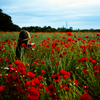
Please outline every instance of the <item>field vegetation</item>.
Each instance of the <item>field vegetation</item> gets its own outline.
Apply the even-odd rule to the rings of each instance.
[[[35,45],[29,48],[27,47],[23,44],[23,48],[25,48],[27,52],[23,53],[23,51],[21,57],[19,60],[16,56],[16,49],[19,32],[0,32],[0,100],[100,100],[100,68],[99,70],[100,62],[100,33],[92,32],[60,32],[44,32],[30,33],[31,37],[30,43],[35,43]]]

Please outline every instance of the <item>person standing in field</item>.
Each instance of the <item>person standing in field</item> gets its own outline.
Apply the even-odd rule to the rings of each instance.
[[[31,47],[31,45],[30,43],[29,45],[29,40],[31,40],[31,38],[29,32],[25,30],[21,30],[19,34],[19,38],[17,43],[16,52],[16,57],[19,58],[20,58],[23,51],[25,54],[25,51],[28,46]],[[24,46],[24,50],[22,51],[22,47]],[[35,43],[32,44],[33,46]],[[25,49],[25,47],[26,47],[26,48]]]

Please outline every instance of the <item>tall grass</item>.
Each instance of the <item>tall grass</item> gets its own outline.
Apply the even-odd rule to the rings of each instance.
[[[31,39],[30,43],[34,41],[35,45],[34,50],[28,49],[25,54],[20,58],[22,59],[16,59],[16,53],[15,55],[18,36],[20,34],[16,33],[11,32],[13,33],[0,33],[0,49],[0,72],[1,70],[0,76],[1,74],[0,83],[1,87],[0,88],[0,96],[2,100],[4,100],[4,98],[8,100],[17,99],[27,100],[29,99],[33,100],[37,99],[42,100],[51,100],[55,99],[64,100],[99,100],[100,98],[100,71],[99,67],[100,65],[99,61],[100,57],[100,48],[99,37],[100,33],[69,33],[73,35],[68,37],[68,33],[30,33],[31,35]],[[10,77],[12,77],[12,82],[9,78],[9,74],[13,75],[15,75]],[[32,71],[31,75],[28,73]],[[34,90],[30,90],[34,88],[32,87],[36,88]],[[16,60],[17,62],[19,64],[16,64]],[[19,90],[17,89],[19,86]]]

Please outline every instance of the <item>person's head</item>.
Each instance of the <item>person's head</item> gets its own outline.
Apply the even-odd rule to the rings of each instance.
[[[27,45],[29,40],[31,39],[29,32],[25,30],[21,30],[19,35],[18,44],[18,45],[22,45],[20,44],[25,43]]]

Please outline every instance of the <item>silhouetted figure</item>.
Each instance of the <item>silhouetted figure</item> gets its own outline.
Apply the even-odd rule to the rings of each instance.
[[[29,45],[29,41],[31,38],[29,32],[25,30],[21,30],[20,32],[18,41],[16,49],[16,54],[17,58],[20,58],[22,52],[26,53],[25,52],[25,47],[23,52],[22,50],[21,50],[23,46],[22,47],[23,42],[26,47],[28,46],[31,46],[31,44]]]

